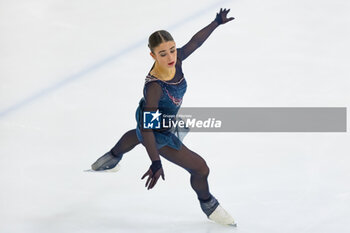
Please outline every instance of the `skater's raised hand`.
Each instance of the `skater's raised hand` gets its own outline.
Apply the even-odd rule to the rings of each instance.
[[[154,187],[156,184],[160,176],[162,176],[162,179],[165,180],[164,175],[160,159],[156,161],[153,161],[152,164],[147,172],[143,175],[141,179],[143,179],[147,176],[148,176],[147,183],[146,181],[145,188],[146,186],[148,190]]]
[[[220,26],[220,24],[224,24],[234,19],[234,17],[227,18],[227,15],[230,10],[229,8],[227,11],[225,7],[223,11],[221,7],[219,13],[216,14],[215,22],[216,20]]]

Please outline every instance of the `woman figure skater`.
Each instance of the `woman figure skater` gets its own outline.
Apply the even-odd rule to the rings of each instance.
[[[236,226],[234,219],[223,209],[216,198],[210,193],[207,179],[209,174],[209,169],[205,161],[201,156],[187,148],[182,142],[183,136],[187,134],[185,130],[181,137],[177,130],[165,130],[147,129],[143,128],[143,111],[154,111],[158,109],[169,115],[176,115],[181,105],[183,97],[186,91],[187,85],[182,69],[182,62],[200,46],[219,25],[224,24],[234,19],[233,17],[227,18],[228,10],[221,8],[219,12],[211,23],[196,33],[187,44],[180,48],[176,48],[176,45],[172,37],[167,31],[163,30],[157,31],[150,35],[148,47],[151,49],[150,54],[155,61],[150,71],[146,77],[145,84],[143,90],[143,96],[139,102],[135,115],[137,123],[137,127],[125,133],[111,150],[98,159],[91,167],[96,171],[105,171],[115,168],[125,154],[140,143],[144,146],[152,162],[151,166],[141,179],[147,178],[146,187],[151,190],[156,184],[160,176],[164,181],[164,173],[160,159],[160,155],[166,159],[186,169],[190,174],[190,179],[191,185],[197,195],[201,208],[208,218],[218,223],[228,225]]]

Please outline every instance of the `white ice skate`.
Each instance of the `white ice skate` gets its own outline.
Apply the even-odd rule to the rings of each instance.
[[[211,195],[209,199],[205,200],[203,200],[199,199],[201,208],[208,218],[209,219],[215,222],[220,224],[233,226],[236,227],[237,225],[234,220],[221,206],[217,199],[212,195]]]
[[[109,151],[99,158],[96,162],[91,165],[91,169],[84,171],[93,172],[116,172],[120,169],[120,165],[119,163],[123,156],[122,154],[121,154],[117,156],[113,155],[111,151]]]
[[[220,224],[233,226],[236,227],[237,225],[234,220],[221,206],[222,205],[218,205],[216,209],[211,213],[208,218],[213,221]]]

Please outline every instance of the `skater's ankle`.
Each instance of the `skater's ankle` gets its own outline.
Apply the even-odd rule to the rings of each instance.
[[[118,157],[119,158],[123,156],[123,154],[117,154],[113,152],[113,148],[112,150],[110,150],[111,155],[115,157]]]
[[[212,195],[211,195],[209,199],[210,200],[202,200],[198,198],[200,203],[200,206],[204,213],[209,217],[212,212],[218,207],[219,203],[217,199]]]
[[[198,198],[199,201],[203,203],[209,202],[212,198],[212,197],[211,193],[210,196],[207,198],[206,199]]]

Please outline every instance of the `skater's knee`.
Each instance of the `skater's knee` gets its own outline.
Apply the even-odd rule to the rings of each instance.
[[[205,163],[201,169],[200,171],[200,175],[204,177],[208,177],[210,172],[210,170],[206,163]]]
[[[208,176],[210,172],[210,170],[208,166],[204,160],[200,162],[196,168],[197,169],[192,169],[191,172],[192,174],[197,175],[203,177],[208,177]]]

